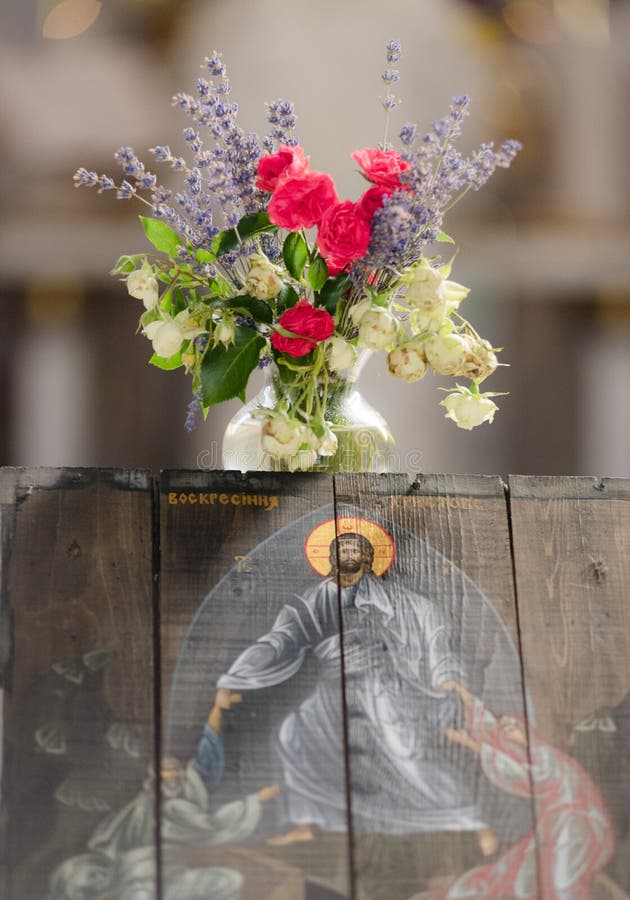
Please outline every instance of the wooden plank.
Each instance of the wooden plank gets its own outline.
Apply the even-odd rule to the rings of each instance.
[[[123,806],[142,784],[153,747],[152,608],[152,483],[147,473],[73,469],[4,470],[0,479],[0,499],[8,501],[12,492],[16,503],[2,503],[2,529],[4,544],[2,593],[3,617],[10,617],[10,639],[4,672],[4,728],[2,813],[6,862],[5,900],[39,900],[80,895],[79,886],[94,878],[117,888],[116,861],[99,852],[88,852],[88,842],[105,817]]]
[[[166,472],[160,479],[161,539],[160,583],[162,644],[163,748],[168,780],[192,759],[197,776],[187,767],[186,783],[197,807],[207,804],[208,813],[186,832],[174,822],[176,811],[167,798],[163,799],[161,825],[165,885],[180,876],[170,874],[167,857],[176,843],[185,847],[192,875],[214,887],[217,861],[240,883],[244,900],[329,900],[349,896],[350,866],[348,848],[340,663],[335,622],[323,619],[325,611],[334,619],[337,613],[336,586],[333,582],[334,605],[318,610],[314,594],[323,580],[306,558],[305,543],[312,530],[326,520],[334,536],[332,479],[325,475],[248,474],[229,472]],[[308,804],[335,810],[335,829],[296,833]],[[208,762],[200,762],[197,748],[202,736],[216,746],[217,733],[225,749],[225,772],[211,777]],[[308,743],[319,720],[312,708],[324,690],[329,705],[325,710],[330,728],[321,745]],[[259,791],[278,784],[280,794],[260,802]],[[199,770],[205,770],[207,786],[199,786]],[[187,805],[187,822],[195,818],[193,804]],[[324,763],[326,770],[318,785],[313,782]],[[225,803],[235,804],[228,820]],[[255,644],[272,630],[272,637]]]
[[[375,548],[374,576],[362,575],[355,596],[342,597],[344,653],[352,829],[356,867],[356,896],[373,900],[408,900],[419,896],[446,898],[449,886],[477,867],[497,863],[515,842],[533,830],[531,802],[502,793],[478,768],[475,753],[453,740],[468,726],[463,705],[452,683],[457,681],[496,715],[524,713],[508,524],[503,486],[499,479],[480,476],[419,476],[411,485],[405,476],[342,475],[334,478],[339,536],[352,531],[365,535]],[[387,564],[388,539],[396,550],[391,569],[378,573]],[[483,891],[478,887],[458,896],[500,896]],[[339,566],[343,577],[341,536]]]
[[[588,884],[612,852],[612,831],[617,835],[614,857],[592,885],[593,897],[625,897],[630,890],[630,651],[630,606],[628,595],[630,580],[630,480],[605,478],[530,478],[521,476],[509,478],[517,592],[521,624],[525,680],[536,714],[531,748],[538,742],[559,773],[557,790],[570,810],[576,833],[572,844],[560,814],[547,807],[549,781],[537,794],[540,845],[549,846],[565,838],[572,859],[583,858]],[[545,824],[552,822],[556,831],[552,841]],[[565,879],[572,875],[571,865],[564,867]],[[585,897],[574,884],[572,896]],[[548,872],[550,866],[541,864],[541,871]],[[535,782],[538,773],[534,756]],[[576,759],[583,769],[575,769]]]

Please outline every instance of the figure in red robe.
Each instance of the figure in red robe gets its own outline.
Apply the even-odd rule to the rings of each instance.
[[[588,900],[593,880],[611,858],[614,848],[613,829],[598,789],[587,774],[575,760],[542,740],[530,730],[528,750],[525,724],[523,718],[505,715],[497,718],[460,684],[450,681],[443,689],[457,692],[465,706],[466,730],[446,729],[449,739],[477,753],[486,776],[504,792],[524,797],[532,796],[538,828],[514,844],[494,862],[470,870],[445,889],[431,890],[415,895],[411,900],[501,900],[508,897],[523,900]]]

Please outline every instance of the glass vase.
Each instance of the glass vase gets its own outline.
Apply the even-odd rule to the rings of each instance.
[[[275,409],[284,392],[290,391],[280,377],[277,367],[272,363],[265,368],[265,382],[259,393],[240,409],[229,422],[224,435],[222,451],[224,469],[246,471],[309,471],[333,473],[338,472],[389,472],[395,469],[393,436],[383,416],[366,401],[357,386],[357,380],[370,353],[363,352],[355,365],[329,383],[326,392],[322,392],[322,401],[325,405],[325,419],[337,439],[337,451],[331,456],[317,456],[316,460],[304,467],[289,459],[275,459],[262,448],[262,431],[265,419],[261,411]]]

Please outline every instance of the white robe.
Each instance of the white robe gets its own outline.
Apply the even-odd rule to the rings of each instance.
[[[315,691],[283,721],[279,734],[278,747],[283,769],[285,814],[288,823],[314,824],[331,831],[344,831],[348,826],[344,760],[343,707],[341,685],[341,642],[348,723],[353,826],[360,830],[402,834],[424,831],[477,829],[484,825],[474,802],[475,776],[452,763],[443,735],[445,727],[455,721],[457,706],[455,699],[436,690],[445,680],[462,680],[461,668],[451,649],[449,630],[438,605],[401,587],[393,604],[378,577],[368,574],[354,587],[341,589],[342,635],[339,620],[339,593],[336,581],[329,579],[284,606],[270,631],[244,651],[217,684],[238,691],[276,686],[297,673],[308,651],[313,651],[320,665]]]

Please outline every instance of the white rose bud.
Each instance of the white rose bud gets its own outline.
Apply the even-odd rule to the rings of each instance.
[[[245,285],[245,289],[248,294],[256,299],[267,300],[276,297],[282,288],[283,283],[280,275],[281,269],[275,265],[263,254],[256,254],[250,257],[250,266]]]
[[[416,309],[411,310],[409,316],[409,324],[413,335],[422,334],[428,332],[435,332],[439,330],[443,323],[449,312],[447,305],[432,312],[426,312],[422,310]]]
[[[364,313],[360,320],[358,342],[363,347],[377,351],[382,350],[393,344],[396,336],[396,321],[390,312],[382,308],[373,308]]]
[[[235,341],[235,322],[229,318],[224,318],[216,326],[214,330],[214,345],[216,346],[221,342],[226,348]]]
[[[407,284],[407,290],[405,296],[406,303],[413,308],[421,309],[427,312],[433,312],[439,308],[443,308],[445,303],[445,278],[437,269],[430,266],[418,266],[404,278]]]
[[[262,428],[261,443],[263,451],[276,459],[281,460],[295,455],[305,440],[305,427],[299,421],[290,419],[283,413],[270,414],[265,421]]]
[[[477,383],[483,380],[493,373],[497,367],[498,361],[491,345],[486,341],[482,339],[471,339],[470,351],[464,362],[462,374]]]
[[[416,344],[410,343],[394,349],[388,355],[388,367],[390,372],[397,377],[409,383],[419,380],[426,374],[427,368],[426,357],[422,345]]]
[[[338,337],[332,337],[328,343],[329,350],[328,355],[328,363],[329,369],[333,372],[341,372],[350,368],[355,364],[357,357],[357,353],[354,346],[342,338]]]
[[[338,448],[338,440],[336,435],[330,428],[326,428],[324,435],[320,438],[317,450],[318,454],[322,456],[334,456]]]
[[[350,308],[349,316],[353,324],[357,326],[359,325],[364,314],[373,308],[372,300],[368,297],[365,297]]]
[[[437,334],[428,339],[424,344],[425,354],[430,365],[438,374],[447,375],[462,375],[465,362],[470,352],[470,339],[466,334],[448,333],[446,334]]]
[[[150,268],[145,266],[132,272],[127,276],[127,286],[128,292],[133,298],[142,300],[146,309],[151,309],[155,307],[159,298],[159,293],[158,282]]]
[[[303,435],[302,449],[292,456],[287,459],[287,464],[290,471],[302,470],[306,470],[312,467],[316,462],[320,451],[319,449],[320,441],[308,425],[303,425]]]
[[[154,352],[159,356],[165,358],[169,358],[179,351],[185,337],[175,321],[170,321],[160,321],[151,323],[143,330],[147,337],[151,340]]]
[[[199,328],[195,320],[190,318],[190,310],[183,310],[173,318],[165,317],[152,322],[143,327],[143,333],[152,343],[154,351],[160,357],[168,358],[177,353],[184,341],[203,333],[203,329]]]
[[[486,421],[491,423],[498,408],[496,404],[488,397],[481,395],[475,395],[467,392],[450,394],[440,403],[447,409],[446,418],[450,418],[461,428],[470,430]]]

